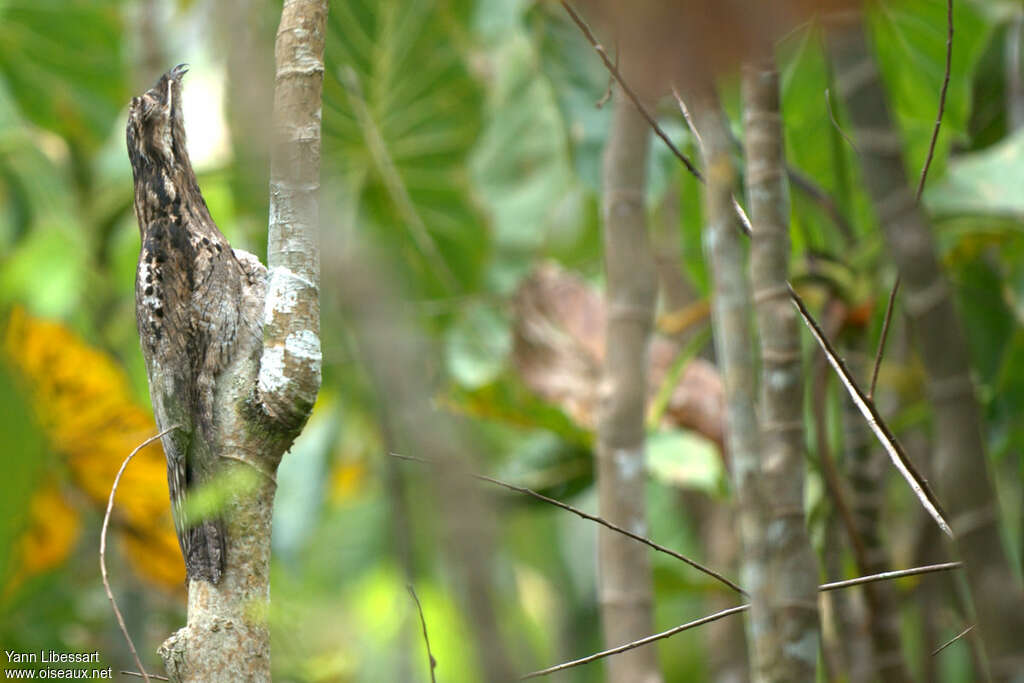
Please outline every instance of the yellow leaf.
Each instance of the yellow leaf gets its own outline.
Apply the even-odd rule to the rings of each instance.
[[[124,459],[140,443],[157,431],[151,416],[133,401],[125,372],[108,354],[93,348],[61,323],[34,318],[16,308],[9,318],[3,349],[20,373],[29,392],[33,409],[53,448],[66,462],[72,485],[79,489],[92,506],[104,511],[116,473]],[[158,441],[139,452],[122,477],[115,499],[113,527],[134,568],[145,578],[176,591],[184,586],[184,569],[171,520],[162,447]],[[27,534],[37,533],[34,526]]]
[[[7,589],[18,585],[26,578],[51,569],[61,564],[71,552],[79,533],[80,523],[77,511],[70,506],[52,477],[35,492],[30,502],[28,527],[19,540],[15,552],[16,568]]]

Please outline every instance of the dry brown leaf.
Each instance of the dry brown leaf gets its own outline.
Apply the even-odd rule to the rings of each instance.
[[[605,352],[606,305],[599,293],[578,277],[550,262],[539,267],[521,285],[514,299],[515,318],[513,360],[526,385],[544,399],[558,405],[579,424],[588,429],[595,428],[601,370]],[[723,448],[724,396],[720,377],[714,365],[696,357],[686,365],[666,407],[665,421],[675,427],[694,430]],[[650,346],[648,384],[649,398],[653,397],[665,380],[679,351],[677,343],[656,335]]]

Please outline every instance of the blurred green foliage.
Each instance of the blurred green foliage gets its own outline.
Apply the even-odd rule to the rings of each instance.
[[[440,353],[424,361],[424,378],[438,388],[437,405],[460,415],[480,445],[479,468],[593,510],[591,434],[561,410],[530,395],[512,368],[511,294],[536,263],[551,258],[595,281],[601,276],[599,201],[602,151],[610,120],[609,107],[598,107],[609,81],[593,51],[555,3],[495,0],[348,1],[330,4],[323,109],[323,222],[330,246],[368,238],[384,256],[388,275],[411,302],[419,330]],[[311,423],[282,465],[276,524],[272,624],[276,679],[283,681],[426,681],[427,661],[407,583],[412,582],[422,602],[441,682],[476,681],[476,667],[441,545],[423,468],[387,459],[378,419],[379,402],[343,316],[324,307],[325,385]],[[57,318],[121,360],[142,406],[148,397],[134,328],[133,271],[138,246],[121,122],[140,69],[133,48],[139,2],[0,0],[0,317],[18,303],[37,315]],[[956,37],[948,100],[925,197],[968,329],[989,427],[988,439],[1009,519],[1020,519],[1024,397],[1024,233],[1021,229],[1024,138],[1007,132],[1005,120],[971,117],[990,105],[993,91],[978,84],[1001,83],[1008,12],[966,1],[955,3]],[[856,151],[842,134],[847,124],[823,50],[821,30],[812,23],[789,35],[779,47],[787,157],[791,165],[829,194],[854,231],[845,237],[819,203],[797,188],[791,189],[794,269],[812,270],[811,252],[835,264],[849,306],[871,304],[866,334],[876,340],[891,276],[871,208],[860,185]],[[501,493],[497,590],[506,628],[524,671],[601,649],[594,588],[595,530],[577,517]],[[86,533],[66,564],[0,595],[0,644],[7,649],[98,651],[118,669],[132,666],[103,601],[95,559],[96,534]],[[906,159],[915,187],[933,129],[945,64],[945,2],[894,0],[873,5],[872,39],[906,143]],[[653,537],[697,559],[706,553],[684,501],[692,497],[728,497],[719,461],[706,442],[692,435],[660,428],[651,432],[649,510]],[[0,419],[5,437],[0,566],[6,565],[46,447],[5,371],[0,372]],[[681,198],[676,230],[684,270],[700,293],[708,291],[700,244],[700,187],[658,142],[653,143],[647,204],[652,214],[670,192]],[[144,658],[153,665],[155,646],[182,620],[182,601],[144,583],[115,557],[114,578]],[[676,562],[654,558],[658,629],[704,615],[709,583]],[[211,15],[212,0],[165,7],[168,29],[197,35],[172,63],[205,59],[212,70],[223,68],[201,27]],[[215,217],[232,239],[236,207],[253,205],[228,168],[200,169],[200,182]],[[698,632],[658,644],[668,680],[699,680],[708,674],[707,644]],[[700,156],[677,111],[667,104],[657,111],[666,132],[693,158]],[[892,488],[897,526],[913,526],[905,490]],[[892,377],[914,377],[912,361],[883,373],[883,386],[912,395]],[[813,455],[808,496],[813,506],[825,505]],[[564,675],[564,681],[601,681],[599,664]],[[964,670],[965,652],[952,649],[941,658],[949,673]],[[913,426],[929,419],[915,403],[893,422]],[[1007,542],[1019,558],[1020,523],[1008,526]],[[823,514],[813,515],[812,532],[821,538]],[[725,85],[724,101],[736,102],[735,89]],[[407,524],[408,549],[396,530]],[[839,408],[829,399],[830,426]]]

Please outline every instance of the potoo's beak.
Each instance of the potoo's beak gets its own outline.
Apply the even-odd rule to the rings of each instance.
[[[171,80],[180,81],[183,75],[189,71],[189,65],[185,63],[175,66],[168,74]]]

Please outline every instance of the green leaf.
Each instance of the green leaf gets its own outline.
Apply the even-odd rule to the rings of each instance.
[[[554,3],[536,3],[525,19],[540,56],[539,71],[550,83],[563,119],[563,126],[568,135],[569,149],[577,176],[588,190],[599,194],[601,187],[601,159],[611,120],[611,107],[606,105],[598,109],[596,105],[608,88],[609,76],[597,55],[578,29],[568,18],[563,10]]]
[[[122,32],[121,3],[116,0],[38,0],[34,1],[0,4],[0,73],[23,116],[42,128],[52,131],[88,150],[95,149],[109,135],[111,126],[129,98],[125,65],[122,55]]]
[[[66,317],[73,313],[80,300],[81,286],[86,268],[88,255],[82,236],[61,226],[43,225],[31,233],[3,263],[3,269],[0,275],[0,300],[4,303],[17,302],[24,303],[33,313],[45,317]]]
[[[940,0],[901,0],[874,4],[870,22],[881,71],[887,86],[889,97],[902,129],[905,145],[905,154],[914,187],[924,163],[938,112],[939,94],[944,80],[947,36],[947,2]],[[971,95],[970,87],[976,66],[992,33],[993,23],[973,5],[965,2],[953,2],[955,31],[949,87],[942,124],[929,177],[936,180],[943,171],[951,144],[966,139]]]
[[[449,370],[456,381],[466,388],[477,388],[489,383],[501,373],[512,347],[511,332],[507,321],[491,307],[476,304],[468,308],[448,332],[446,342],[446,359]]]
[[[494,218],[496,245],[501,248],[523,251],[535,251],[543,247],[547,234],[551,211],[573,188],[573,179],[561,117],[551,87],[545,80],[537,78],[539,67],[535,53],[523,33],[516,32],[494,47],[491,55],[494,77],[488,105],[488,122],[472,160],[473,179]]]
[[[488,258],[490,239],[486,225],[470,198],[467,159],[480,129],[481,92],[466,68],[463,50],[469,11],[466,1],[418,0],[401,4],[358,0],[332,6],[327,35],[323,117],[324,175],[347,190],[356,229],[402,257],[411,286],[434,296],[473,289]]]
[[[1019,190],[1024,184],[1024,130],[985,150],[960,156],[950,162],[949,169],[942,181],[931,188],[924,195],[925,203],[931,212],[941,215],[958,215],[963,214],[1019,217],[1024,215],[1024,194]]]
[[[720,454],[711,442],[691,432],[671,431],[661,431],[649,435],[647,442],[647,469],[655,479],[667,484],[683,488],[695,489],[711,494],[719,495],[724,492],[726,485],[725,473]]]

